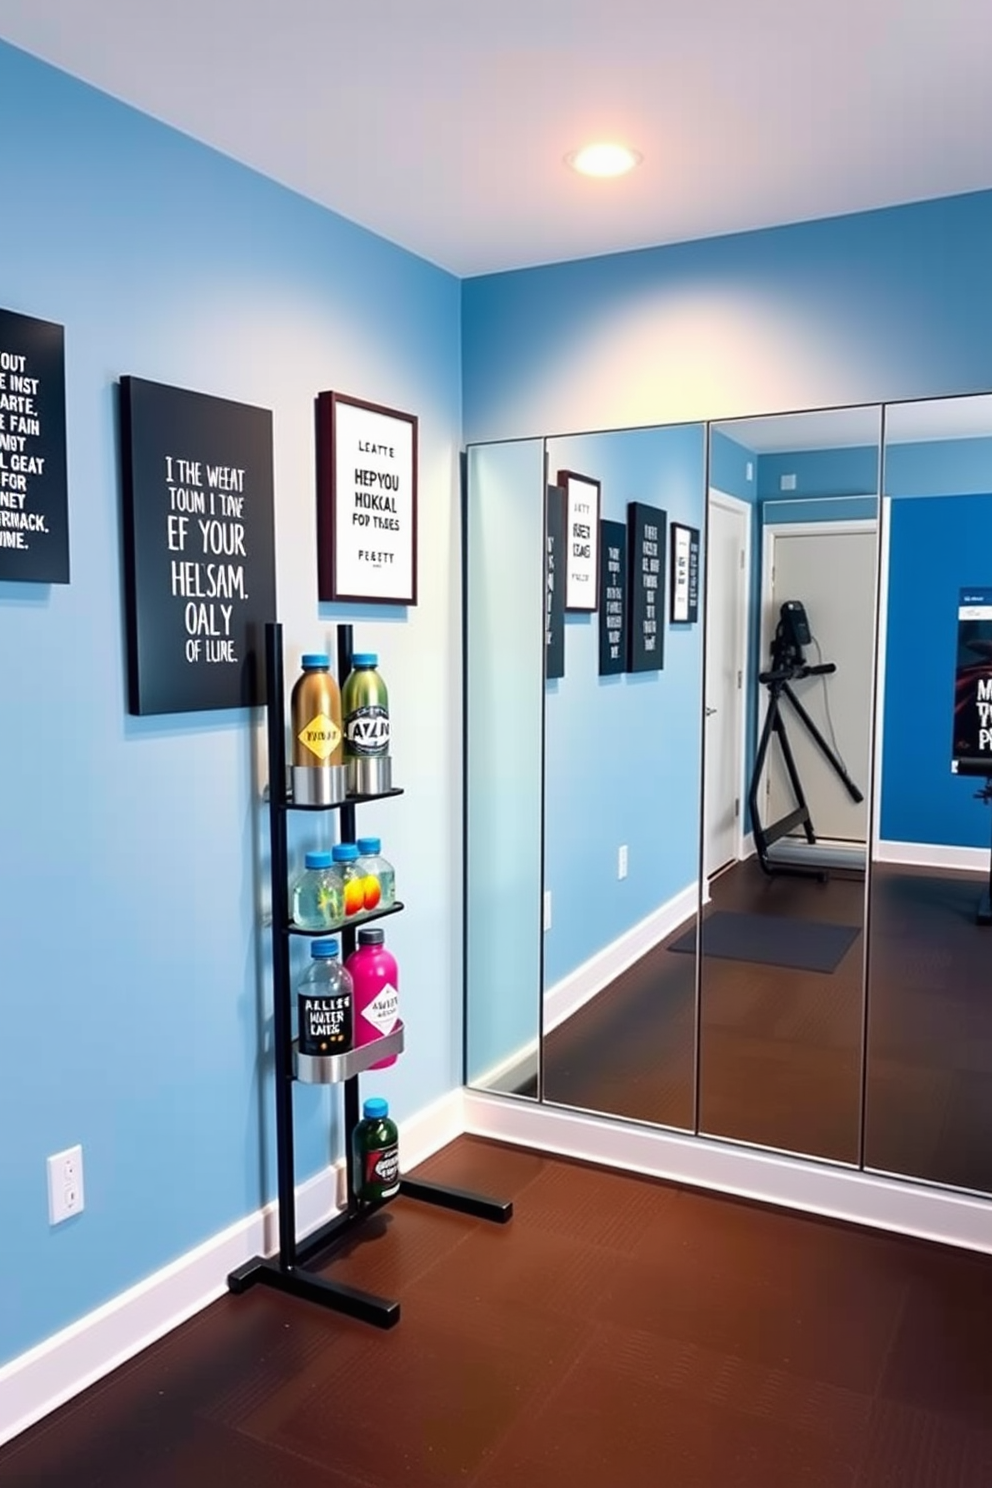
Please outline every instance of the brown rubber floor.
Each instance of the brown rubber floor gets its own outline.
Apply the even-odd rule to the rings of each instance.
[[[398,1198],[330,1268],[337,1278],[400,1298],[403,1318],[386,1333],[260,1288],[218,1303],[0,1451],[2,1488],[440,1488],[503,1488],[523,1484],[607,1488],[990,1488],[992,1473],[992,1260],[462,1137],[420,1170],[434,1179],[515,1199],[515,1217],[502,1228]]]

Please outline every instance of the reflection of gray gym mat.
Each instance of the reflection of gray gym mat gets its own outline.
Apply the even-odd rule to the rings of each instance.
[[[703,952],[719,958],[768,964],[816,972],[833,972],[860,933],[859,927],[759,914],[717,910],[703,921]],[[693,953],[696,946],[696,933],[694,928],[669,946],[670,951]]]

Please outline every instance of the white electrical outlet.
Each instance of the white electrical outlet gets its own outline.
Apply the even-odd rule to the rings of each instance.
[[[543,929],[545,932],[550,931],[552,924],[552,896],[550,890],[545,890],[543,896]]]
[[[84,1207],[83,1159],[81,1146],[77,1145],[59,1153],[48,1156],[47,1162],[49,1221],[52,1226],[80,1213]]]
[[[622,880],[626,878],[628,870],[628,849],[627,845],[621,845],[618,849],[617,874],[618,879]]]
[[[781,475],[780,480],[780,490],[785,491],[793,491],[797,489],[797,478],[795,473],[791,473]]]
[[[746,480],[750,483],[753,479],[753,462],[749,460],[746,463]]]

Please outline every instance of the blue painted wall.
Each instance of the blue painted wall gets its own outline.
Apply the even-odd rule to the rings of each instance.
[[[973,798],[981,782],[950,774],[959,591],[962,587],[992,583],[992,495],[943,495],[893,500],[890,507],[888,608],[886,638],[880,834],[883,839],[919,843],[987,848],[989,840],[989,810]]]
[[[761,454],[757,461],[758,498],[762,501],[783,498],[782,477],[788,475],[795,476],[795,483],[787,495],[796,498],[855,496],[868,493],[877,494],[879,478],[879,447],[871,446]]]
[[[258,930],[268,863],[260,790],[266,778],[262,721],[246,711],[139,719],[126,715],[115,383],[125,372],[269,408],[274,414],[278,594],[293,678],[300,652],[333,641],[333,620],[355,616],[358,639],[379,652],[393,707],[395,771],[405,797],[361,816],[396,865],[408,913],[388,923],[408,1004],[409,1052],[375,1081],[402,1119],[461,1083],[459,570],[460,290],[457,280],[181,135],[0,44],[0,304],[66,325],[72,582],[67,588],[0,583],[0,779],[4,780],[0,883],[3,1033],[0,1043],[0,1180],[4,1259],[0,1272],[0,1363],[256,1209],[274,1193],[268,936]],[[333,387],[420,415],[420,607],[377,615],[319,605],[316,598],[313,397]],[[342,1151],[337,1093],[299,1089],[299,1175],[312,1172]],[[48,1227],[44,1157],[78,1141],[85,1147],[86,1212],[54,1230]],[[293,826],[296,863],[322,829],[310,816]]]
[[[465,284],[463,333],[465,437],[475,440],[820,408],[986,390],[992,387],[992,298],[987,291],[989,257],[992,252],[992,191],[850,216],[474,279]]]
[[[702,623],[669,625],[666,592],[663,669],[655,672],[598,677],[598,615],[569,613],[565,623],[565,676],[546,683],[545,884],[553,896],[553,926],[545,936],[545,987],[549,987],[698,878],[700,814]],[[560,469],[571,469],[601,480],[601,517],[626,523],[628,502],[636,500],[665,509],[669,520],[704,528],[705,428],[698,424],[552,440],[548,444],[549,479]],[[617,858],[620,844],[628,845],[629,877],[617,880]],[[667,585],[668,555],[663,561]]]

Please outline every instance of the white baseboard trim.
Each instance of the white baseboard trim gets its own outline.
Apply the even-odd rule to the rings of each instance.
[[[952,1191],[706,1139],[664,1131],[641,1125],[467,1091],[464,1108],[466,1132],[638,1173],[986,1253],[992,1253],[992,1201]]]
[[[880,839],[875,846],[874,855],[876,861],[889,863],[949,870],[962,870],[989,873],[989,849],[917,843]]]
[[[569,1018],[625,970],[697,913],[698,884],[693,882],[560,980],[546,992],[544,1003],[544,1031],[550,1032]]]
[[[272,1201],[0,1368],[0,1445],[5,1443],[226,1293],[228,1273],[255,1255],[273,1253],[277,1246],[278,1205]],[[413,1167],[463,1132],[463,1092],[461,1087],[403,1123],[403,1166]],[[330,1166],[297,1188],[297,1220],[301,1237],[335,1214],[344,1179],[344,1161]]]

